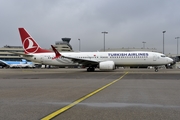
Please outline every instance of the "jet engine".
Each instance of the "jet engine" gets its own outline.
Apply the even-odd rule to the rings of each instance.
[[[105,62],[100,62],[99,65],[99,69],[102,70],[114,70],[115,68],[115,63],[112,61],[103,61]]]

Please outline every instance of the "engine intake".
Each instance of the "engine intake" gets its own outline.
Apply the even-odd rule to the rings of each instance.
[[[115,68],[115,63],[112,61],[103,61],[105,62],[100,62],[99,65],[99,69],[102,70],[114,70]]]

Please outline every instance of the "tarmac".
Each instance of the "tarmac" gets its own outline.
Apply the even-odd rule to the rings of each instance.
[[[59,69],[0,69],[0,119],[5,120],[46,120],[50,119],[55,120],[153,120],[180,120],[180,69],[159,69],[159,72],[154,72],[154,69],[117,69],[113,71],[102,71],[96,70],[96,72],[86,72],[86,69],[72,69],[63,68]]]

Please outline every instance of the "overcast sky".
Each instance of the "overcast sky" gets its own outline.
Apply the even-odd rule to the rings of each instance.
[[[0,47],[3,47],[5,45],[21,45],[18,29],[20,27],[24,27],[39,44],[42,48],[50,48],[50,44],[55,44],[56,41],[61,41],[61,38],[66,37],[70,37],[71,39],[70,43],[75,51],[79,51],[79,43],[78,39],[82,40],[81,41],[81,51],[95,51],[103,49],[103,35],[101,32],[105,31],[109,32],[106,35],[106,48],[134,48],[143,48],[143,41],[146,41],[145,48],[155,48],[162,53],[163,47],[163,35],[162,31],[166,30],[165,37],[165,53],[177,54],[177,40],[174,38],[180,36],[180,0],[0,0]],[[180,48],[179,51],[180,54]]]

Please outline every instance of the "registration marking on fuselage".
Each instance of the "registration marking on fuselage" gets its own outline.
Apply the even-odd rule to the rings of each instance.
[[[129,73],[127,72],[125,73],[121,76],[121,77],[117,79],[102,87],[86,95],[70,104],[62,108],[61,108],[58,110],[52,113],[41,119],[42,120],[50,120],[55,117],[59,115],[69,109],[81,102],[86,99],[90,97],[104,89],[111,85],[120,80],[126,75]]]

